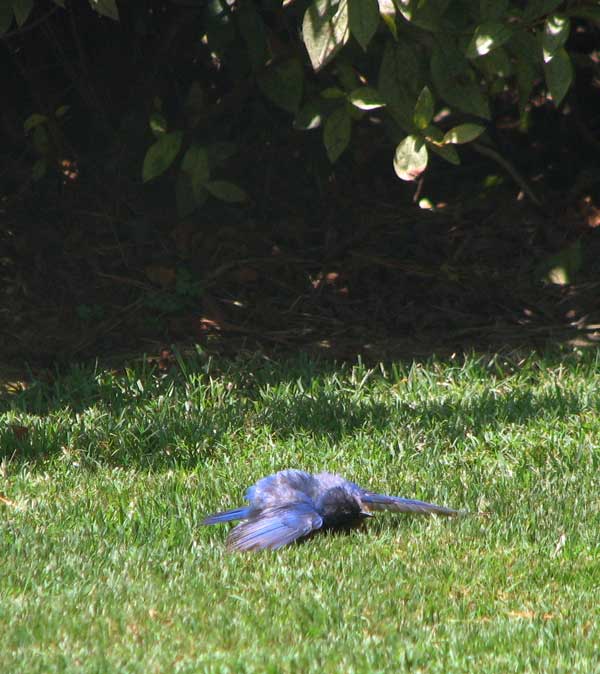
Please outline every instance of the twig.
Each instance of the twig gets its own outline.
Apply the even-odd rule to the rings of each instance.
[[[513,179],[521,188],[523,191],[531,200],[535,204],[539,207],[542,207],[542,204],[530,187],[514,166],[498,153],[497,151],[490,147],[479,143],[472,143],[473,149],[482,155],[492,159],[502,167]]]

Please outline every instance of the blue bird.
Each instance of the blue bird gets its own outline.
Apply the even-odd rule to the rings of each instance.
[[[239,520],[244,520],[232,529],[228,535],[227,544],[229,550],[247,550],[276,549],[308,536],[317,530],[350,528],[360,524],[363,520],[372,516],[372,511],[387,510],[397,512],[451,516],[459,515],[459,511],[421,501],[379,494],[363,489],[339,476],[326,472],[312,475],[303,471],[290,469],[278,472],[260,480],[246,491],[245,496],[248,506],[213,514],[204,519],[203,524],[207,525]]]

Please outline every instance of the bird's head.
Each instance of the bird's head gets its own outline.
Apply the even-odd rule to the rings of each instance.
[[[324,527],[341,527],[354,525],[366,518],[373,516],[363,505],[358,495],[343,487],[339,486],[328,490],[317,500],[317,509],[323,520]]]

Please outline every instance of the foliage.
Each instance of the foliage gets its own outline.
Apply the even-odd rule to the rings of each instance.
[[[155,140],[146,148],[141,172],[145,183],[169,174],[174,179],[179,215],[187,215],[211,197],[234,203],[248,199],[244,190],[228,178],[233,156],[257,129],[254,121],[232,143],[234,127],[244,125],[263,97],[292,118],[296,129],[313,130],[322,127],[324,147],[331,163],[343,161],[357,124],[379,125],[393,151],[395,172],[404,180],[414,180],[426,169],[431,151],[454,165],[461,161],[456,145],[473,142],[491,143],[485,131],[499,99],[514,98],[525,127],[531,93],[543,86],[558,107],[565,100],[574,79],[574,60],[569,41],[575,26],[586,26],[593,34],[600,19],[600,2],[589,0],[538,0],[534,2],[475,0],[314,0],[282,3],[278,0],[217,0],[165,3],[148,0],[117,4],[115,0],[88,0],[99,21],[107,22],[102,30],[115,32],[109,23],[121,21],[121,31],[133,50],[156,34],[172,31],[186,53],[176,91],[153,85],[145,94],[150,102],[149,125]],[[43,15],[33,0],[13,0],[0,7],[0,29],[9,47],[31,23],[55,20],[55,13],[72,15],[82,58],[85,51],[83,7],[55,0],[55,10]],[[47,125],[48,112],[40,110],[27,118],[26,130],[33,133],[38,156],[32,168],[35,179],[43,176],[49,158],[40,137]],[[75,83],[82,98],[101,109],[104,104],[78,76]],[[215,142],[228,143],[226,157],[213,152]],[[170,113],[162,111],[166,96]]]

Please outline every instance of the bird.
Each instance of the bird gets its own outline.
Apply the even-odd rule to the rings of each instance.
[[[245,499],[249,505],[209,515],[202,522],[203,526],[243,520],[228,533],[227,545],[228,551],[254,551],[266,549],[275,550],[299,540],[303,539],[320,530],[335,530],[355,528],[372,516],[374,511],[388,511],[419,514],[433,514],[445,516],[455,516],[463,513],[456,510],[422,501],[381,494],[366,490],[336,474],[322,472],[314,475],[301,470],[287,469],[262,478],[246,490]]]

